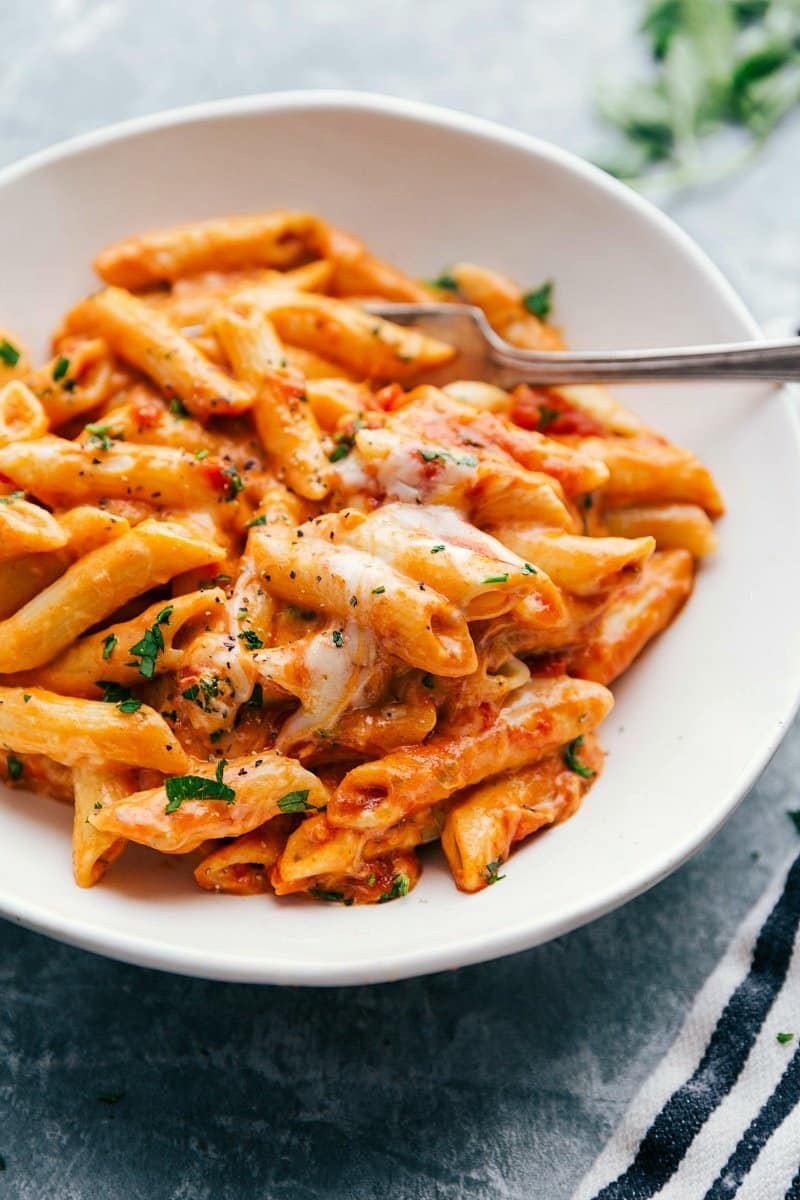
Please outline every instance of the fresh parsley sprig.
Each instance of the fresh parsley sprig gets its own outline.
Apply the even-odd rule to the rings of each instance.
[[[637,186],[656,179],[672,187],[693,185],[724,174],[742,163],[757,150],[782,118],[800,102],[800,8],[794,0],[649,0],[640,26],[653,63],[649,77],[615,91],[604,87],[599,100],[601,114],[620,132],[621,153],[606,169]],[[726,128],[738,131],[740,144],[732,158],[722,134]]]

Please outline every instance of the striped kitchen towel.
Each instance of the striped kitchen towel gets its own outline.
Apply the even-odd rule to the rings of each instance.
[[[639,1092],[613,1136],[573,1195],[573,1200],[700,1200],[800,1200],[800,938],[800,857],[750,912],[725,956],[702,989],[671,1049]]]

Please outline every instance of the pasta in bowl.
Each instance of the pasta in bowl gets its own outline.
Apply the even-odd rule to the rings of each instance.
[[[74,804],[73,865],[78,885],[96,885],[132,841],[164,854],[194,854],[199,887],[216,892],[302,894],[327,903],[381,903],[408,895],[420,877],[419,846],[439,840],[458,888],[473,893],[496,883],[515,843],[574,814],[604,764],[596,730],[614,703],[609,686],[674,618],[691,592],[696,560],[713,550],[722,500],[708,469],[596,387],[500,389],[477,379],[430,383],[454,355],[451,346],[366,312],[368,299],[466,301],[480,306],[497,332],[517,345],[558,351],[562,335],[549,321],[549,284],[527,291],[493,270],[462,262],[426,283],[375,257],[356,237],[310,213],[284,210],[168,228],[114,243],[96,257],[102,288],[71,308],[54,336],[51,359],[35,368],[12,332],[0,339],[0,745],[0,776],[13,787],[40,789]]]

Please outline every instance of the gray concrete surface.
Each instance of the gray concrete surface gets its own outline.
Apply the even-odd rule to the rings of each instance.
[[[704,851],[670,879],[626,908],[550,945],[497,963],[398,985],[335,991],[282,990],[199,982],[122,966],[61,946],[5,923],[0,927],[0,1196],[23,1200],[261,1200],[424,1200],[469,1197],[550,1200],[566,1197],[677,1030],[689,1003],[795,834],[784,812],[797,805],[800,733],[796,727],[739,811]],[[0,162],[113,120],[214,97],[291,87],[350,86],[439,102],[502,120],[591,155],[604,143],[591,111],[593,85],[601,75],[630,73],[637,61],[636,3],[584,0],[433,0],[391,5],[380,0],[297,0],[293,3],[198,0],[3,0],[0,84]],[[796,199],[800,119],[787,122],[749,173],[670,204],[671,211],[720,264],[761,319],[800,311],[800,235]],[[13,231],[5,230],[3,254],[13,249]]]

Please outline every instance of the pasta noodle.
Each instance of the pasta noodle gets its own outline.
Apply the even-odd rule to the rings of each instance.
[[[422,874],[417,848],[439,841],[459,889],[476,893],[497,882],[516,843],[573,815],[604,766],[597,729],[614,702],[609,686],[674,617],[692,591],[696,560],[714,550],[722,500],[709,471],[689,451],[673,446],[598,386],[502,389],[478,378],[433,387],[436,370],[454,357],[452,346],[368,313],[364,300],[468,302],[480,306],[494,329],[513,344],[558,352],[565,342],[546,314],[550,284],[532,294],[498,272],[463,262],[429,284],[376,257],[358,238],[310,213],[282,210],[204,221],[127,238],[101,251],[94,264],[104,286],[68,312],[47,361],[33,366],[13,333],[0,336],[0,780],[74,801],[73,871],[79,887],[96,886],[131,841],[163,854],[196,855],[195,880],[204,891],[242,895],[305,895],[323,903],[378,904],[408,895]]]

